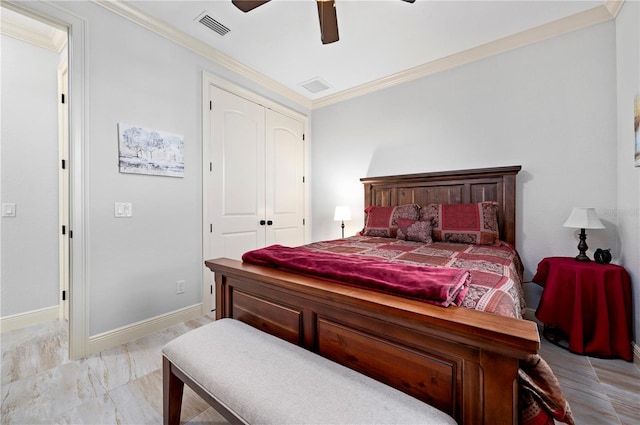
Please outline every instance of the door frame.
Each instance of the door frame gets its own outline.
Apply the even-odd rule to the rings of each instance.
[[[52,3],[42,2],[17,2],[9,0],[2,0],[1,6],[67,31],[68,39],[69,159],[69,226],[74,235],[70,240],[70,269],[69,312],[68,353],[71,360],[85,358],[88,352],[89,329],[88,300],[88,286],[87,282],[88,270],[88,227],[85,219],[87,198],[85,194],[87,190],[85,167],[87,155],[87,147],[84,143],[87,129],[85,112],[87,108],[85,71],[86,67],[86,30],[87,24],[85,20]]]
[[[215,310],[215,287],[213,273],[204,266],[204,261],[211,258],[209,249],[208,236],[210,232],[209,212],[207,208],[210,190],[209,181],[206,177],[211,164],[209,160],[211,153],[209,147],[211,142],[210,127],[211,129],[209,90],[210,86],[214,86],[272,110],[300,121],[303,123],[303,131],[305,136],[303,141],[304,157],[304,173],[305,177],[304,194],[304,218],[305,222],[304,237],[305,242],[311,241],[310,186],[310,152],[309,117],[234,83],[203,70],[202,75],[202,198],[202,227],[203,231],[202,238],[202,303],[203,315]]]
[[[58,74],[58,156],[59,163],[58,176],[58,190],[59,252],[59,318],[63,320],[69,320],[69,297],[70,241],[68,232],[69,224],[69,173],[67,164],[69,156],[69,139],[68,135],[69,127],[68,102],[68,57],[60,63],[57,70]]]

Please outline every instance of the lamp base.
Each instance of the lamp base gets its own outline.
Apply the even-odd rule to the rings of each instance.
[[[579,235],[579,243],[577,247],[579,250],[579,255],[575,257],[575,260],[585,262],[591,261],[587,255],[586,256],[586,252],[588,248],[586,241],[586,236],[585,229],[581,229],[581,231]]]

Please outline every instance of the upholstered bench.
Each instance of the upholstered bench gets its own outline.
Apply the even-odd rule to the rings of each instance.
[[[179,424],[184,382],[232,423],[271,424],[456,424],[450,416],[406,394],[311,352],[232,319],[221,319],[186,333],[167,344],[163,349],[163,399],[165,424]]]

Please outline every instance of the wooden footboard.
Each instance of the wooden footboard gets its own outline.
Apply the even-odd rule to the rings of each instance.
[[[405,392],[451,415],[459,424],[515,424],[518,420],[517,387],[518,360],[539,351],[538,330],[533,322],[503,317],[479,311],[455,307],[445,308],[269,268],[252,265],[229,259],[206,260],[206,266],[215,273],[216,291],[216,318],[231,317],[310,350]]]

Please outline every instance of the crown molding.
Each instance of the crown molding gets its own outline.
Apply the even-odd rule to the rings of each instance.
[[[47,35],[35,32],[18,23],[3,19],[2,20],[2,25],[0,25],[0,33],[2,34],[33,45],[58,53],[60,53],[66,45],[66,33],[62,31],[52,27],[51,32]]]
[[[521,47],[536,43],[613,19],[617,16],[625,0],[607,0],[603,5],[491,42],[385,77],[317,99],[311,100],[193,37],[153,17],[121,0],[108,1],[104,0],[91,0],[95,3],[176,43],[183,46],[252,81],[308,109],[316,109],[429,76]]]
[[[614,18],[616,18],[625,1],[626,0],[607,0],[604,6],[605,7],[606,7],[609,12],[612,16]]]
[[[315,100],[312,109],[316,109],[357,97],[390,87],[405,83],[490,57],[501,53],[562,35],[610,20],[615,18],[624,1],[609,0],[606,4],[506,37],[422,65],[349,89]]]
[[[102,0],[91,0],[96,4],[182,46],[202,56],[207,58],[228,69],[302,106],[307,109],[311,109],[312,105],[311,100],[249,67],[201,41],[173,27],[165,22],[148,15],[143,11],[121,0],[108,1]]]

